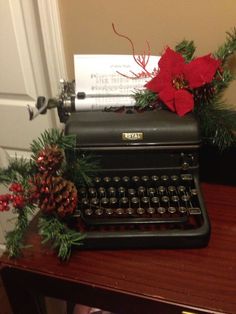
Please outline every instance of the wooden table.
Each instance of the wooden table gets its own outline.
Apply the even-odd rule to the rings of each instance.
[[[0,259],[1,267],[1,273],[14,313],[21,314],[32,314],[41,313],[38,304],[38,296],[44,295],[63,299],[104,308],[117,313],[128,314],[209,313],[236,313],[236,187],[208,184],[204,183],[202,187],[212,226],[212,236],[208,247],[203,249],[179,250],[157,250],[87,251],[76,251],[67,265],[59,262],[55,254],[46,248],[41,246],[39,237],[34,231],[34,224],[28,235],[34,248],[25,250],[23,257],[17,260],[9,260],[5,255]]]

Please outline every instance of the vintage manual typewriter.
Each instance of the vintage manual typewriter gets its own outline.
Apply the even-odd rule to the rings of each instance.
[[[66,134],[77,134],[77,152],[84,154],[89,153],[99,161],[101,170],[94,177],[91,186],[79,187],[79,200],[78,207],[83,228],[86,234],[83,248],[174,248],[181,248],[202,247],[207,245],[210,235],[210,225],[199,186],[199,168],[198,157],[200,142],[198,125],[193,115],[189,114],[184,117],[180,117],[166,110],[156,110],[139,113],[93,112],[72,112],[66,120],[65,129]]]

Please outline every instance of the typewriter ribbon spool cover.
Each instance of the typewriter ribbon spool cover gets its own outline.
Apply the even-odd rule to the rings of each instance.
[[[67,122],[65,128],[66,134],[77,134],[77,151],[91,154],[99,161],[100,169],[91,187],[79,188],[79,202],[78,206],[86,233],[83,247],[88,248],[180,248],[203,247],[207,245],[210,237],[210,224],[201,193],[198,176],[199,170],[198,158],[200,143],[200,136],[197,122],[191,113],[182,118],[175,114],[165,110],[157,110],[140,113],[90,112],[72,113]]]

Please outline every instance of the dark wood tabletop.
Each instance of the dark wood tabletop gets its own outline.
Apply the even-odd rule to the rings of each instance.
[[[24,250],[24,256],[16,260],[10,260],[4,255],[0,260],[2,277],[13,308],[14,313],[27,314],[39,313],[37,295],[46,295],[85,304],[101,307],[116,313],[131,314],[205,313],[236,313],[236,187],[203,183],[202,189],[212,228],[211,238],[207,248],[195,249],[163,250],[155,249],[139,250],[75,251],[68,263],[62,263],[57,259],[56,254],[41,244],[39,236],[35,231],[35,222],[27,235],[33,246]]]

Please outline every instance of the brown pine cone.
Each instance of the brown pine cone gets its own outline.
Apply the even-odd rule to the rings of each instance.
[[[42,174],[38,173],[34,177],[32,184],[33,184],[32,193],[33,197],[38,204],[39,207],[44,213],[49,214],[57,213],[60,217],[64,217],[74,212],[77,206],[77,190],[74,184],[70,181],[66,180],[60,176],[51,176],[46,173]]]
[[[59,170],[64,159],[64,154],[62,149],[61,149],[56,145],[49,145],[44,148],[44,149],[40,151],[37,157],[36,162],[38,168],[40,172],[57,173],[55,172]]]

